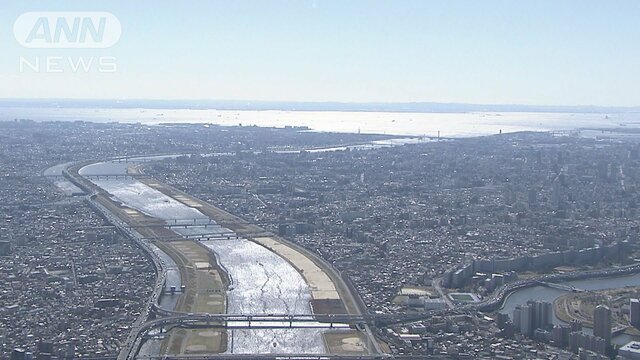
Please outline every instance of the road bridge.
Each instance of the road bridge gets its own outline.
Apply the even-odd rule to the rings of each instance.
[[[202,241],[209,240],[228,240],[241,239],[244,238],[236,234],[230,235],[228,234],[212,233],[210,234],[190,234],[179,236],[169,236],[163,237],[161,236],[149,238],[143,238],[144,240],[153,241],[171,242],[175,241],[194,240]]]
[[[82,175],[82,178],[83,177],[90,180],[124,180],[135,179],[135,177],[131,175],[123,174],[93,174],[89,175]]]
[[[217,224],[212,223],[208,224],[165,224],[157,223],[159,224],[137,225],[131,225],[127,227],[131,229],[150,228],[180,228],[184,229],[189,228],[209,228],[216,227],[221,228],[221,226]]]
[[[432,355],[392,355],[388,354],[370,355],[342,355],[320,354],[233,354],[214,354],[210,355],[173,355],[151,356],[147,359],[178,360],[235,360],[239,359],[250,360],[376,360],[399,359],[414,359],[418,360],[427,359],[432,359],[437,358]]]
[[[152,323],[159,324],[204,322],[230,323],[282,323],[284,327],[289,327],[289,322],[300,323],[346,324],[365,324],[386,325],[398,323],[405,323],[418,321],[438,314],[443,311],[441,310],[412,314],[219,314],[197,313],[184,313],[163,309],[156,305],[151,309],[154,315],[164,317],[148,322],[153,327]],[[298,327],[306,327],[302,325]]]
[[[151,311],[156,315],[166,314],[170,316],[148,321],[141,325],[133,332],[134,336],[127,340],[128,351],[124,358],[134,360],[138,350],[149,332],[156,329],[168,329],[177,327],[186,328],[233,328],[237,329],[248,328],[262,329],[289,328],[326,328],[324,329],[354,327],[360,329],[368,325],[384,326],[390,324],[412,322],[424,319],[434,315],[440,312],[436,311],[410,315],[404,314],[365,314],[361,315],[341,314],[261,314],[257,315],[249,314],[196,314],[190,313],[186,314],[160,309],[155,305]],[[204,359],[220,359],[213,354],[212,357],[200,357]],[[362,359],[377,359],[377,357],[365,357]],[[190,357],[175,357],[175,359],[186,359]],[[263,358],[254,356],[249,358]]]
[[[127,227],[131,229],[150,228],[184,228],[182,229],[191,228],[222,228],[222,226],[218,224],[214,223],[199,223],[201,224],[193,223],[156,223],[158,224],[136,225],[130,225]],[[224,232],[229,234],[234,233],[231,231]]]
[[[581,289],[569,284],[560,284],[551,282],[539,281],[537,283],[542,286],[553,288],[566,291],[575,292],[583,292],[586,290],[582,289]]]
[[[625,332],[629,327],[624,325],[619,325],[613,328],[612,329],[612,337],[614,337],[621,334]]]

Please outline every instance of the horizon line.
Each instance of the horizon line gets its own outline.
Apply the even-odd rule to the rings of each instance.
[[[151,103],[146,105],[172,104],[183,106],[174,108],[188,109],[193,108],[216,110],[212,105],[222,106],[217,110],[267,110],[300,111],[370,111],[387,112],[391,111],[408,112],[463,111],[546,112],[554,111],[559,112],[578,112],[582,111],[593,112],[603,111],[614,112],[640,112],[640,105],[629,106],[611,105],[559,105],[537,104],[507,103],[475,103],[453,102],[415,101],[337,101],[333,100],[319,101],[273,100],[240,100],[218,99],[170,99],[148,98],[128,98],[124,99],[112,98],[39,98],[16,97],[18,98],[0,98],[0,105],[13,102],[17,105],[28,103],[59,102],[68,103],[65,105],[86,105],[93,102],[93,105],[112,105],[108,107],[130,108],[135,107],[145,108],[141,103]],[[326,107],[330,108],[314,108],[314,106]],[[291,108],[297,105],[303,108]],[[383,107],[378,110],[374,107]],[[434,107],[429,109],[423,107]]]

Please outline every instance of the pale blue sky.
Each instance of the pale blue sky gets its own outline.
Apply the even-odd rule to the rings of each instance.
[[[161,1],[157,0],[113,1],[75,0],[49,1],[3,1],[0,11],[0,98],[80,98],[223,99],[299,101],[348,101],[394,102],[415,101],[568,105],[640,105],[640,1],[497,0],[439,1],[417,0],[347,0]],[[27,11],[105,11],[113,13],[122,23],[122,37],[113,48],[99,50],[38,50],[22,48],[13,37],[13,25],[18,16]],[[117,73],[103,74],[98,72],[50,74],[19,71],[20,56],[31,59],[37,56],[89,57],[112,56],[117,58]]]

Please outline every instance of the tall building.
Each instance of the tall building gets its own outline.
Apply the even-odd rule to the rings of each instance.
[[[520,306],[516,306],[513,312],[513,323],[515,328],[519,331],[520,327],[520,325],[521,315],[522,311]]]
[[[496,323],[499,329],[504,329],[504,328],[509,320],[510,320],[508,314],[501,313],[497,313],[496,316]]]
[[[552,312],[553,310],[551,302],[535,301],[529,301],[528,304],[533,308],[534,324],[533,323],[534,328],[539,328],[546,329],[552,326]]]
[[[552,183],[551,196],[552,205],[557,206],[561,203],[562,199],[562,189],[561,184],[559,180],[559,176],[557,176]]]
[[[578,332],[582,331],[582,323],[576,320],[572,320],[570,324],[571,330],[571,332]]]
[[[554,327],[552,333],[552,338],[554,343],[556,347],[564,348],[568,346],[569,336],[571,332],[571,327],[568,325],[560,325]]]
[[[529,205],[531,207],[535,206],[537,202],[537,193],[536,189],[529,189],[527,193],[528,206]]]
[[[593,332],[595,336],[603,338],[605,341],[607,346],[611,343],[611,334],[612,330],[611,323],[611,311],[609,307],[605,305],[598,305],[594,311],[594,327]]]
[[[533,334],[534,326],[533,308],[528,305],[523,305],[520,309],[520,332],[526,336],[530,336]]]
[[[25,360],[27,359],[26,352],[25,350],[20,348],[17,348],[13,350],[11,354],[11,360]]]
[[[636,328],[640,328],[640,299],[630,299],[630,324]]]
[[[552,325],[552,304],[547,302],[537,301],[528,301],[526,305],[521,305],[516,307],[513,313],[513,325],[524,335],[531,337],[536,329],[549,329]]]
[[[605,339],[595,336],[593,336],[579,332],[572,332],[569,336],[569,350],[575,353],[578,353],[580,349],[591,351],[601,354],[605,354],[607,345]]]
[[[10,242],[5,240],[0,240],[0,256],[4,256],[9,255],[11,248]]]

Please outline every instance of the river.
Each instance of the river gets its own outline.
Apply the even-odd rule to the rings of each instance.
[[[507,296],[503,305],[499,312],[508,314],[511,317],[516,306],[524,304],[529,300],[534,300],[552,302],[557,298],[567,293],[567,291],[541,286],[535,286],[516,291]],[[564,282],[561,284],[568,284],[580,289],[589,290],[599,290],[616,288],[620,288],[628,286],[640,286],[640,274],[634,274],[625,276],[595,279],[588,279]],[[612,342],[619,345],[623,345],[634,339],[624,333],[613,338]],[[553,324],[561,324],[564,323],[553,314]],[[584,328],[583,332],[592,333],[591,329]]]
[[[312,314],[310,302],[311,296],[309,286],[299,272],[288,262],[278,255],[255,243],[245,239],[203,241],[203,244],[215,252],[219,263],[226,271],[231,281],[227,294],[228,313],[263,314]],[[182,222],[210,223],[214,222],[195,208],[188,206],[133,178],[107,179],[99,179],[91,178],[92,182],[112,195],[113,200],[153,217],[165,220],[167,223]],[[326,353],[321,329],[236,329],[229,331],[229,351],[233,353]],[[127,162],[110,161],[85,166],[79,171],[82,176],[99,175],[124,175],[128,166],[134,161],[148,160],[153,158],[136,158]],[[228,233],[232,231],[219,226],[205,226],[174,230],[182,235],[200,235],[204,237],[218,233]],[[167,286],[179,285],[180,278],[175,262],[158,248],[153,249],[164,260],[167,273]],[[176,299],[167,301],[165,295],[160,305],[173,308]],[[159,159],[164,157],[152,157]]]

